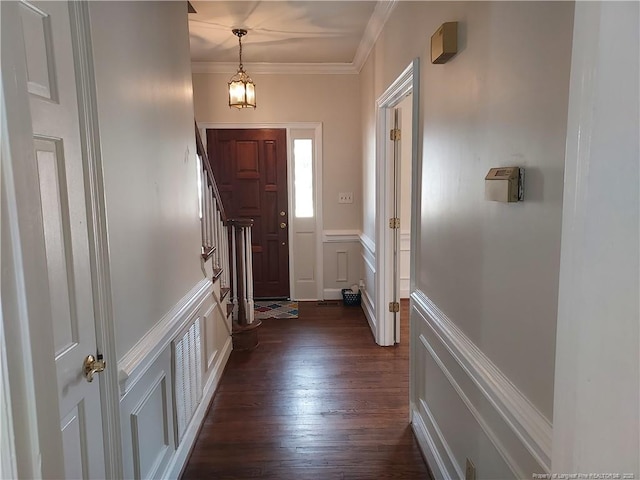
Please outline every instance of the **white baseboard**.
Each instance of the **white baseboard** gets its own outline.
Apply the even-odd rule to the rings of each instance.
[[[458,471],[456,461],[450,457],[451,451],[446,441],[443,437],[432,415],[422,416],[414,405],[411,406],[411,419],[412,427],[420,448],[425,458],[435,480],[462,480],[464,477],[463,472]],[[421,401],[421,406],[424,411],[429,412],[428,408],[425,403]]]
[[[342,300],[342,294],[341,289],[337,288],[325,288],[323,292],[323,299],[326,300]],[[350,287],[346,287],[344,288],[348,288]]]
[[[195,412],[190,424],[180,442],[180,444],[169,462],[164,473],[160,478],[173,479],[178,479],[187,461],[192,448],[196,439],[212,398],[215,392],[232,350],[232,338],[228,337],[205,387],[202,400]]]
[[[362,293],[362,298],[361,305],[366,317],[373,335],[374,339],[378,340],[377,339],[377,326],[375,312],[372,301],[370,296],[365,289]]]

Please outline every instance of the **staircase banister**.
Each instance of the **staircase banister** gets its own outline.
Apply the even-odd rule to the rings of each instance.
[[[208,176],[210,180],[209,185],[211,186],[218,205],[218,209],[220,213],[222,221],[226,223],[228,219],[226,215],[221,197],[209,158],[203,144],[201,136],[197,124],[194,119],[195,129],[197,153],[202,159],[203,166],[207,172]]]

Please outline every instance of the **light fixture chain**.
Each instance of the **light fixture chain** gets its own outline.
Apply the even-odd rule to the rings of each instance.
[[[243,70],[242,55],[242,45],[241,40],[242,36],[238,36],[239,42],[239,67],[241,71]]]

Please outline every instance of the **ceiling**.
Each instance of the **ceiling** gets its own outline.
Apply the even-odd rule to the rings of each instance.
[[[262,1],[190,1],[197,12],[189,14],[190,45],[194,72],[236,72],[238,64],[238,38],[231,33],[232,28],[245,28],[249,33],[242,39],[243,49],[243,62],[250,73],[358,73],[396,2],[392,0],[374,1],[311,0],[307,1],[272,0]]]

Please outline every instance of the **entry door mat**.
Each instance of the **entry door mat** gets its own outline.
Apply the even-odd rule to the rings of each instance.
[[[290,319],[294,319],[298,318],[299,308],[297,301],[278,301],[269,300],[265,301],[255,301],[254,304],[255,318],[260,320],[269,318]]]

